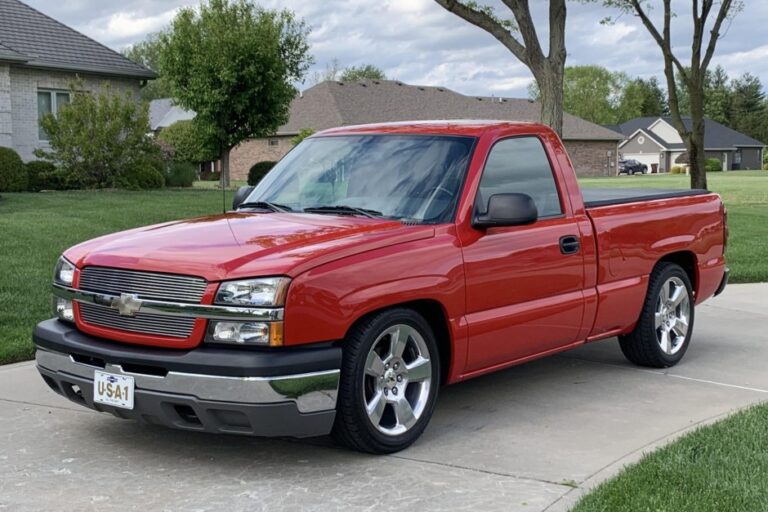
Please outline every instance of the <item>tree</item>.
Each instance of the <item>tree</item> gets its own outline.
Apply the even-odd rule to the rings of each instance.
[[[457,16],[491,34],[531,71],[540,91],[541,121],[554,129],[558,134],[562,135],[563,111],[563,82],[566,57],[565,38],[566,0],[549,0],[548,54],[544,53],[531,12],[528,0],[502,0],[510,10],[515,20],[503,19],[497,15],[493,7],[478,4],[474,1],[448,0],[434,0],[442,7]]]
[[[327,63],[324,71],[315,71],[312,75],[310,82],[314,84],[320,83],[324,81],[336,81],[342,71],[340,63],[338,59],[334,58],[331,62]]]
[[[745,73],[740,77],[732,81],[731,85],[730,120],[729,127],[765,142],[768,112],[762,85],[759,78],[749,73]]]
[[[722,0],[718,3],[713,0],[691,0],[691,8],[692,34],[690,65],[685,67],[679,57],[674,54],[671,31],[671,21],[674,15],[671,5],[672,0],[663,0],[663,21],[660,29],[649,15],[649,3],[644,0],[603,0],[603,4],[620,8],[624,11],[634,13],[640,20],[660,49],[664,60],[664,70],[669,98],[669,108],[673,124],[684,142],[690,156],[690,179],[692,188],[707,188],[707,179],[705,169],[704,130],[704,87],[708,69],[716,48],[725,20],[736,13],[742,5],[739,0]],[[691,120],[687,124],[683,118],[684,110],[681,110],[676,82],[677,75],[688,98]]]
[[[563,90],[563,107],[564,111],[597,124],[612,124],[617,122],[617,103],[628,77],[623,73],[611,72],[604,67],[593,65],[566,67],[564,71]],[[529,93],[532,99],[540,101],[541,93],[535,81],[529,87]]]
[[[622,123],[634,118],[641,117],[646,117],[663,116],[667,115],[666,96],[655,76],[647,80],[640,78],[633,79],[626,83],[620,95],[616,112],[616,123]]]
[[[196,112],[196,119],[206,130],[207,139],[219,149],[222,166],[222,185],[229,186],[229,158],[231,149],[246,138],[270,136],[288,120],[289,106],[297,91],[293,84],[301,80],[312,62],[307,41],[308,27],[288,10],[277,11],[260,8],[244,0],[209,0],[195,9],[185,7],[179,11],[168,30],[160,35],[159,69],[167,78],[172,87],[172,95],[180,106]]]
[[[370,64],[366,64],[364,65],[347,67],[341,74],[340,79],[342,81],[381,80],[385,80],[386,78],[385,73],[379,68]]]
[[[704,113],[705,117],[712,119],[720,123],[727,125],[731,125],[731,114],[732,92],[729,83],[729,77],[725,70],[721,66],[717,66],[714,72],[708,80],[705,80],[705,98]]]
[[[173,149],[174,157],[175,161],[198,163],[211,161],[217,159],[217,153],[216,148],[212,147],[206,136],[206,130],[198,125],[194,120],[183,120],[178,121],[167,127],[161,130],[157,137],[159,141],[166,143]]]
[[[149,130],[148,106],[146,102],[137,102],[129,93],[121,94],[114,93],[108,83],[103,84],[99,93],[86,92],[81,81],[70,85],[70,103],[60,108],[57,115],[48,114],[41,119],[41,125],[49,139],[50,151],[37,149],[35,155],[54,163],[88,187],[99,188],[112,187],[122,177],[151,168],[160,166],[159,150],[147,134]]]
[[[136,63],[144,66],[156,72],[159,72],[159,59],[160,45],[159,34],[151,34],[143,41],[130,46],[124,49],[122,53],[126,57]],[[156,79],[148,81],[145,86],[141,88],[141,98],[146,101],[151,101],[155,99],[166,98],[171,97],[171,87],[167,79],[161,75]]]
[[[297,145],[306,138],[314,134],[315,130],[310,128],[306,128],[299,131],[297,135],[291,139],[291,145]]]

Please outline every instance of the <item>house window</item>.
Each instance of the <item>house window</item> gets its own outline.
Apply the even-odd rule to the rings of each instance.
[[[55,117],[62,106],[67,105],[70,101],[70,94],[68,91],[54,90],[38,90],[37,96],[38,108],[38,134],[39,140],[48,141],[48,136],[42,127],[40,121],[46,114],[53,113]]]
[[[277,139],[268,139],[268,145],[271,146],[278,146],[279,144],[279,140]]]

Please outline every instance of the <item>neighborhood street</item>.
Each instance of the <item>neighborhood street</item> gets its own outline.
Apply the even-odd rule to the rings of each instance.
[[[181,432],[124,421],[78,407],[48,390],[30,362],[0,368],[0,510],[276,510],[567,510],[579,495],[646,452],[693,428],[768,397],[765,295],[768,284],[730,285],[724,294],[698,307],[694,339],[683,363],[668,371],[641,369],[626,362],[613,339],[444,389],[433,420],[425,434],[412,448],[392,456],[367,456],[335,447],[329,440],[275,440],[216,436]]]

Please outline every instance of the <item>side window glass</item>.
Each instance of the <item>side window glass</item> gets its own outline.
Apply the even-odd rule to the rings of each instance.
[[[487,160],[481,180],[477,198],[478,211],[483,214],[487,209],[488,200],[493,194],[508,193],[525,193],[532,197],[538,209],[539,218],[560,215],[562,210],[553,172],[541,141],[535,137],[519,137],[499,141],[493,146]]]

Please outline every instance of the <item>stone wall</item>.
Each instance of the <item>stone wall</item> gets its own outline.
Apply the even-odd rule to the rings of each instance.
[[[230,180],[247,180],[247,176],[250,169],[255,163],[266,161],[278,161],[293,147],[291,140],[294,136],[277,136],[268,138],[250,139],[241,143],[232,150],[230,156]]]
[[[34,150],[38,148],[48,148],[48,143],[39,139],[38,132],[38,114],[37,93],[39,89],[68,90],[70,83],[76,78],[75,74],[62,72],[10,67],[10,89],[12,146],[19,154],[23,160],[27,161],[35,159]],[[91,75],[78,75],[83,81],[85,91],[99,91],[106,82],[110,83],[114,92],[121,93],[129,90],[138,101],[140,89],[140,81],[136,79],[110,78]],[[3,81],[2,68],[0,68],[0,135],[3,131],[2,114],[3,105],[2,100]]]
[[[577,141],[571,140],[563,142],[568,152],[578,177],[597,176],[611,176],[616,175],[617,171],[618,157],[618,141]]]

